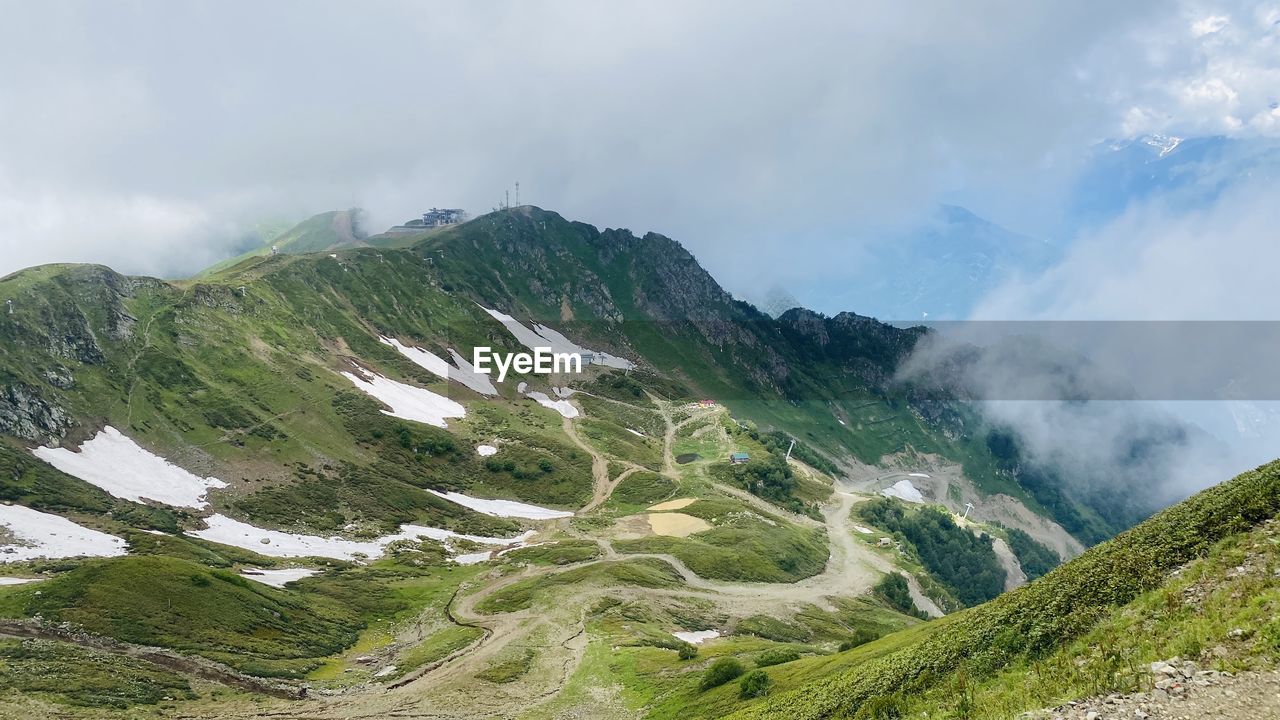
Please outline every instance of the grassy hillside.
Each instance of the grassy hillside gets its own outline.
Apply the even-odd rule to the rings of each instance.
[[[1218,553],[1229,558],[1230,544],[1280,513],[1280,462],[1275,462],[1207,490],[1100,545],[1027,586],[982,605],[904,633],[886,637],[840,656],[796,664],[778,677],[778,691],[769,698],[751,703],[733,716],[744,718],[781,716],[791,718],[874,717],[886,707],[915,707],[913,697],[923,694],[935,704],[955,704],[956,697],[942,697],[957,687],[975,684],[988,688],[993,697],[1009,689],[1026,666],[1062,668],[1061,658],[1076,657],[1070,648],[1090,633],[1116,638],[1119,628],[1133,627],[1133,609],[1121,610],[1136,601],[1150,609],[1159,603],[1146,593],[1159,592],[1173,570],[1205,554]],[[1181,642],[1206,642],[1197,636],[1213,632],[1203,624],[1196,633],[1163,632],[1166,647]],[[1272,595],[1260,594],[1248,603],[1257,622],[1262,622]],[[1061,675],[1045,687],[1066,690],[1071,680]],[[1165,599],[1181,589],[1176,583],[1158,596]],[[1183,609],[1182,623],[1194,623]],[[1137,642],[1158,645],[1149,637]]]
[[[729,297],[681,246],[664,237],[593,228],[535,208],[518,208],[393,243],[363,244],[337,213],[315,217],[277,240],[285,253],[254,257],[182,283],[130,277],[96,266],[44,266],[0,278],[0,301],[13,300],[13,313],[0,316],[0,499],[57,514],[128,541],[128,557],[7,563],[3,570],[38,582],[0,587],[0,616],[68,623],[89,633],[201,655],[249,673],[333,685],[396,681],[492,637],[508,640],[512,614],[579,633],[556,640],[545,628],[522,638],[532,654],[503,650],[484,673],[495,684],[562,674],[580,634],[636,649],[619,666],[662,717],[676,715],[681,702],[719,713],[759,702],[698,690],[679,630],[724,631],[706,656],[779,653],[767,662],[780,708],[802,679],[827,683],[801,696],[823,715],[863,697],[835,679],[848,658],[890,658],[907,645],[925,654],[877,677],[915,678],[922,666],[948,673],[975,637],[949,620],[919,628],[908,580],[880,582],[885,569],[903,569],[905,560],[846,549],[846,525],[829,520],[830,502],[846,502],[830,480],[850,461],[918,460],[925,452],[961,465],[983,492],[1008,494],[1102,537],[1112,528],[1067,496],[1023,485],[1011,455],[996,452],[964,407],[934,396],[925,403],[887,381],[921,334],[847,314],[829,318],[794,310],[776,321]],[[593,367],[571,382],[581,415],[571,420],[536,404],[514,386],[523,380],[546,392],[565,379],[512,377],[490,397],[437,377],[380,340],[387,336],[443,356],[482,345],[513,352],[520,344],[479,304],[553,327],[580,342],[637,361],[630,371]],[[196,539],[192,534],[213,511],[268,529],[368,540],[413,522],[475,535],[510,537],[532,528],[539,544],[463,567],[447,557],[480,549],[411,542],[368,564],[301,558],[317,574],[279,590],[240,576],[245,566],[281,568],[295,563]],[[205,510],[122,500],[47,465],[30,452],[37,445],[79,446],[106,425],[193,473],[227,480]],[[444,428],[393,417],[343,376],[355,365],[398,382],[446,395],[467,409]],[[737,595],[726,609],[712,586],[693,588],[668,561],[636,554],[671,554],[702,579],[783,584],[812,577],[816,597],[777,603]],[[1074,605],[1061,609],[1078,624],[1060,627],[1024,608],[973,626],[1053,636],[1032,648],[1008,646],[1004,664],[1077,636],[1090,627]],[[24,678],[48,656],[144,678],[155,669],[53,646],[0,647]],[[577,516],[544,522],[486,514],[440,498],[446,490],[573,511]],[[153,702],[152,695],[88,682],[63,701]],[[1052,573],[1035,585],[1083,602],[1090,594]],[[955,594],[964,594],[965,565],[947,576]],[[1015,550],[1031,559],[1038,550],[1018,537]],[[916,554],[939,560],[922,534]],[[728,464],[735,451],[750,452],[749,465]],[[838,653],[903,627],[904,633]],[[1142,582],[1106,596],[1112,605]],[[985,617],[1003,598],[964,617]],[[462,621],[470,601],[481,618]],[[185,692],[163,675],[155,682]],[[650,509],[675,499],[679,508]],[[711,409],[690,401],[715,398]]]
[[[208,278],[238,266],[249,260],[270,255],[273,247],[278,253],[293,254],[316,253],[355,246],[364,244],[365,232],[361,227],[361,211],[357,209],[328,211],[313,216],[292,227],[271,235],[263,245],[240,255],[220,262],[198,273],[196,278]]]

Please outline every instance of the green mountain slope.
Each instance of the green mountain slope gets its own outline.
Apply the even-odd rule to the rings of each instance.
[[[684,695],[691,668],[718,655],[779,658],[777,674],[814,665],[839,670],[848,648],[900,629],[916,638],[935,637],[921,616],[989,596],[1018,571],[997,566],[990,523],[965,530],[941,509],[935,523],[981,558],[983,590],[971,594],[963,571],[945,572],[930,543],[877,548],[880,533],[908,532],[858,515],[854,507],[919,466],[939,475],[934,501],[953,510],[971,496],[1020,509],[1036,520],[1024,527],[1076,548],[1119,530],[1055,485],[1025,483],[1021,463],[993,450],[989,432],[945,393],[922,394],[889,381],[923,331],[894,328],[848,312],[831,318],[798,309],[773,319],[727,294],[678,243],[661,236],[595,228],[526,206],[420,235],[360,239],[338,212],[315,217],[276,241],[283,252],[249,257],[185,282],[129,277],[100,266],[50,265],[0,278],[0,365],[0,500],[61,518],[120,540],[122,557],[0,560],[0,573],[24,584],[0,583],[0,631],[35,633],[49,643],[13,658],[18,693],[39,692],[37,657],[58,656],[74,667],[114,668],[131,677],[155,676],[156,668],[134,662],[137,646],[158,645],[233,672],[315,683],[338,690],[406,683],[435,670],[519,687],[607,666],[598,648],[627,648],[617,659],[643,667],[612,670],[650,684],[637,694],[658,717]],[[489,311],[635,363],[627,369],[588,364],[583,374],[515,374],[489,391],[430,371],[482,345],[509,352],[523,349],[516,334]],[[159,502],[108,488],[138,473],[120,453],[226,483],[208,488],[206,505]],[[95,482],[60,471],[44,460],[104,439],[120,443]],[[154,703],[160,699],[101,682],[62,695]],[[110,650],[113,665],[49,629],[59,621],[86,633],[85,647]],[[702,658],[675,632],[722,634]],[[15,555],[31,546],[0,523],[0,546]],[[1037,538],[1016,542],[1015,551],[1049,556]],[[458,701],[443,693],[429,699],[448,709]]]
[[[288,254],[299,254],[314,253],[357,246],[365,244],[366,233],[361,226],[361,211],[357,209],[330,211],[317,214],[288,229],[271,236],[265,244],[238,256],[218,263],[202,271],[197,277],[208,277],[234,267],[252,258],[270,255],[274,247],[276,252]]]
[[[1280,514],[1280,465],[1278,461],[1205,491],[1098,546],[1033,583],[990,602],[928,625],[928,632],[886,637],[834,662],[827,660],[787,668],[786,690],[733,716],[738,717],[912,717],[920,707],[932,706],[940,715],[957,712],[969,717],[1007,717],[1066,697],[1087,671],[1092,693],[1128,688],[1135,678],[1122,672],[1192,649],[1195,655],[1226,639],[1233,621],[1250,622],[1264,641],[1256,650],[1280,658],[1280,629],[1274,619],[1280,607],[1280,582],[1270,570],[1248,581],[1246,594],[1236,588],[1220,595],[1204,608],[1186,603],[1182,591],[1193,583],[1228,573],[1242,546],[1264,542],[1263,570],[1276,562],[1275,536],[1254,537],[1250,534]],[[1049,675],[1036,690],[1016,698],[1024,706],[1007,706],[1010,683],[1025,683],[1028,674]],[[1206,554],[1214,561],[1197,567],[1188,579],[1170,578],[1171,571]],[[1108,644],[1073,645],[1088,636]],[[1073,660],[1082,657],[1095,664],[1085,670]],[[975,693],[984,704],[980,715],[974,709]],[[1137,626],[1143,627],[1139,634],[1122,637]]]

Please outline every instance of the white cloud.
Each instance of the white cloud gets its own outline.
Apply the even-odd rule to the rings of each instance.
[[[1280,248],[1275,243],[1275,228],[1280,226],[1280,204],[1274,184],[1266,177],[1240,179],[1214,202],[1187,210],[1162,198],[1138,205],[1096,232],[1076,240],[1063,262],[1040,277],[1016,279],[995,291],[977,306],[973,319],[990,320],[1030,319],[1061,320],[1280,320],[1280,296],[1273,292],[1275,269],[1280,261]]]
[[[1220,31],[1230,22],[1230,18],[1224,15],[1209,15],[1193,22],[1191,25],[1191,31],[1194,36],[1199,37]]]

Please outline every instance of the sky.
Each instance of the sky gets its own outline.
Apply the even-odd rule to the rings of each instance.
[[[683,242],[730,289],[837,281],[875,244],[943,202],[956,202],[1019,232],[1036,235],[1056,226],[1068,188],[1088,148],[1105,139],[1155,132],[1248,137],[1280,136],[1279,4],[1247,2],[912,3],[596,2],[18,2],[0,0],[0,273],[52,261],[102,262],[128,272],[180,277],[233,253],[255,225],[356,205],[367,208],[372,226],[392,225],[435,205],[487,212],[519,181],[521,199],[597,225],[660,232]],[[1010,290],[985,307],[1021,314],[1038,289]],[[1127,219],[1154,234],[1168,216]],[[1066,284],[1070,264],[1047,287]]]
[[[957,204],[1016,233],[1060,243],[1062,260],[1039,275],[1010,278],[976,303],[975,320],[1063,320],[1280,319],[1280,293],[1274,293],[1280,184],[1266,173],[1238,172],[1200,203],[1156,194],[1085,230],[1072,223],[1070,195],[1094,151],[1112,141],[1159,133],[1185,138],[1222,136],[1247,142],[1280,140],[1280,0],[868,2],[650,1],[339,2],[0,1],[0,275],[46,262],[99,262],[129,272],[181,278],[243,249],[246,233],[263,223],[290,223],[322,211],[360,206],[374,230],[404,221],[435,205],[488,212],[519,182],[520,199],[599,226],[659,232],[682,242],[728,290],[749,298],[752,288],[791,288],[804,303],[828,313],[846,309],[802,289],[839,286],[878,246],[909,231],[944,203]],[[1163,488],[1162,502],[1269,456],[1280,441],[1280,407],[1193,403],[1171,411],[1228,435],[1245,419],[1261,432],[1247,457],[1226,463],[1196,448],[1144,474],[1186,469]],[[1028,441],[1046,456],[1102,446],[1114,428],[1145,430],[1151,413],[1128,406],[1082,419],[1074,408],[1014,404],[991,415],[1023,427]],[[1087,453],[1075,458],[1105,479],[1116,458]]]

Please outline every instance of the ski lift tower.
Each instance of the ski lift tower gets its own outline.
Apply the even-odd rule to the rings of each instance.
[[[968,512],[975,506],[971,503],[966,503],[965,507],[965,511],[963,515],[962,514],[962,519],[967,519]]]

